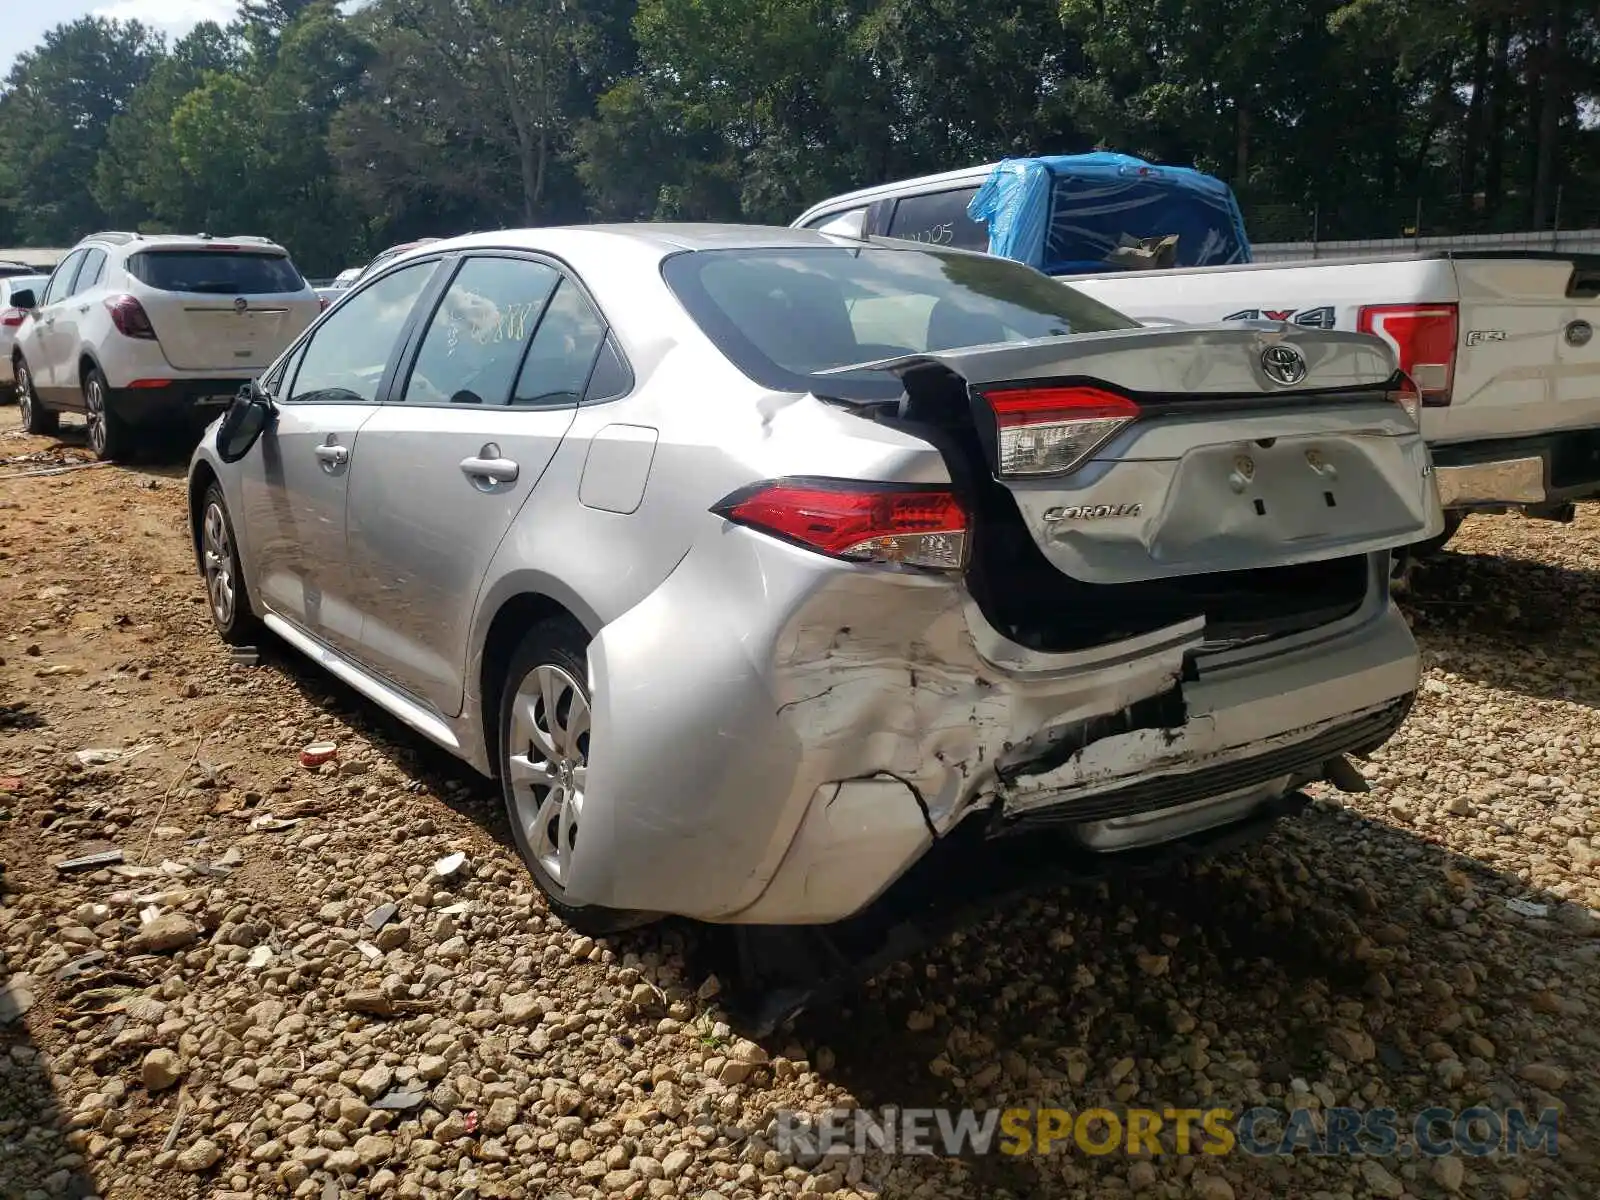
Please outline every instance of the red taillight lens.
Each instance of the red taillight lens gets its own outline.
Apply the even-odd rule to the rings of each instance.
[[[1016,387],[986,390],[983,394],[996,416],[998,441],[998,474],[1002,477],[1063,474],[1072,470],[1125,426],[1140,416],[1139,406],[1127,397],[1093,385]]]
[[[130,338],[156,340],[156,334],[146,312],[137,298],[126,294],[106,299],[105,304],[119,333]]]
[[[965,565],[967,516],[949,489],[835,480],[796,479],[771,481],[735,492],[712,510],[732,523],[740,524],[828,556],[859,562],[875,562],[957,571]]]
[[[1399,366],[1417,385],[1423,406],[1445,406],[1450,403],[1458,335],[1458,306],[1454,304],[1364,306],[1359,310],[1357,326],[1360,331],[1378,335],[1395,350]]]
[[[0,316],[0,326],[11,328],[20,327],[27,315],[26,311],[15,308],[7,308]]]

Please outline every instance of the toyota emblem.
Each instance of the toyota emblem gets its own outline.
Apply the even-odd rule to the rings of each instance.
[[[1580,319],[1573,321],[1566,326],[1564,336],[1567,343],[1574,348],[1580,348],[1587,345],[1593,336],[1593,328],[1589,322]]]
[[[245,312],[248,306],[248,302],[246,298],[241,296],[236,298],[232,304],[236,312],[241,313]]]
[[[1304,355],[1293,345],[1282,343],[1266,347],[1261,353],[1260,359],[1263,371],[1273,381],[1284,386],[1291,386],[1302,382],[1308,374],[1308,366]]]

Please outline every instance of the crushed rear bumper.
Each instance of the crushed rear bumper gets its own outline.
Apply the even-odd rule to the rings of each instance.
[[[1092,851],[1095,822],[1195,802],[1250,800],[1236,811],[1211,808],[1161,830],[1169,841],[1242,819],[1291,789],[1323,760],[1383,741],[1418,685],[1419,661],[1409,630],[1383,589],[1380,563],[1367,604],[1344,621],[1268,644],[1205,652],[1203,617],[1089,652],[1044,655],[1003,640],[987,625],[958,579],[843,565],[732,526],[700,541],[656,592],[604,628],[588,651],[595,704],[583,832],[575,847],[567,892],[574,902],[740,923],[829,923],[862,910],[975,813],[1005,822],[1046,819]]]

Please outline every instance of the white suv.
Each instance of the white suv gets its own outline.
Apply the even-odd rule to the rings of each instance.
[[[322,304],[282,247],[263,238],[112,233],[85,237],[58,265],[17,333],[11,361],[25,428],[34,433],[53,433],[62,410],[84,413],[91,447],[100,458],[122,458],[132,450],[140,430],[156,426],[205,425],[318,315]]]

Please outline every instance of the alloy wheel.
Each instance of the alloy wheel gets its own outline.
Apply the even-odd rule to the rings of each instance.
[[[546,662],[530,671],[517,690],[511,715],[507,765],[514,812],[539,867],[556,887],[565,888],[570,877],[571,859],[578,833],[585,792],[591,715],[589,702],[580,683],[563,668]]]
[[[99,457],[105,454],[107,435],[104,391],[99,379],[91,376],[85,387],[85,402],[87,431],[89,446]]]
[[[19,362],[16,367],[16,390],[20,416],[25,429],[32,426],[34,419],[31,377],[29,370],[25,363]]]
[[[202,555],[207,591],[214,617],[219,627],[226,629],[232,622],[236,604],[232,548],[226,518],[219,504],[211,503],[206,507],[202,528]]]

